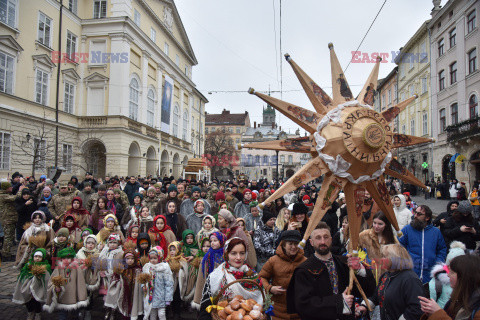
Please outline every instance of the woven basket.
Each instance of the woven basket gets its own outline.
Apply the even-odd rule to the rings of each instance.
[[[213,305],[217,305],[219,301],[227,300],[227,298],[223,296],[226,290],[227,289],[232,285],[236,283],[248,283],[253,285],[257,287],[260,291],[262,295],[264,303],[266,299],[263,286],[262,286],[255,281],[254,280],[244,279],[239,279],[241,280],[236,280],[231,282],[222,288],[218,294],[213,299],[212,303]],[[218,314],[218,313],[217,309],[214,309],[211,313],[212,319],[215,320],[223,320]],[[261,317],[257,320],[264,320],[268,318],[265,314],[265,313],[261,313]]]

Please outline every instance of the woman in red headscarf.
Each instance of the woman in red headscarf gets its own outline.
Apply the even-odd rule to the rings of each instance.
[[[89,221],[90,217],[90,213],[83,207],[83,203],[81,198],[79,197],[74,197],[72,200],[71,204],[71,208],[66,212],[66,215],[70,214],[74,215],[77,222],[77,226],[81,229],[82,229],[88,226]]]
[[[167,223],[166,217],[162,215],[157,215],[154,219],[153,226],[147,231],[151,239],[152,246],[160,246],[166,252],[170,243],[176,241],[175,235],[170,227]]]

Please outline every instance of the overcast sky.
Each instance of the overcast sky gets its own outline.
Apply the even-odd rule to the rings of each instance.
[[[262,122],[263,101],[246,92],[250,86],[259,91],[280,91],[280,58],[283,65],[283,100],[314,110],[292,70],[283,57],[286,52],[330,95],[331,79],[328,43],[333,41],[337,55],[344,71],[351,58],[351,52],[355,51],[382,4],[385,0],[345,0],[331,1],[309,0],[282,0],[282,49],[280,53],[280,33],[279,0],[175,0],[176,4],[199,64],[193,68],[193,79],[199,90],[210,100],[205,109],[209,113],[220,113],[224,108],[234,113],[249,112],[252,125],[253,121]],[[389,54],[388,63],[381,63],[379,78],[383,78],[396,66],[391,61],[392,51],[396,51],[405,44],[425,20],[429,19],[433,1],[421,0],[388,0],[359,50],[368,53],[380,52]],[[351,63],[345,73],[354,97],[358,94],[372,69],[373,63]],[[298,126],[277,112],[277,121],[283,129],[295,131]],[[280,98],[280,92],[273,92],[272,96]],[[214,91],[242,91],[238,92],[218,92]]]

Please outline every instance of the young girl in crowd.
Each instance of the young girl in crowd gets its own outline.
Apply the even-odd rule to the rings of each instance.
[[[73,248],[69,247],[61,250],[58,254],[59,259],[61,259],[61,265],[53,271],[48,283],[46,305],[42,308],[50,313],[56,310],[58,315],[58,319],[65,320],[78,317],[79,310],[85,307],[89,304],[87,291],[84,276],[84,272],[79,268],[77,263],[73,260],[75,257],[75,252]]]
[[[155,247],[149,250],[149,263],[145,264],[143,268],[143,272],[151,275],[151,280],[143,286],[145,295],[144,300],[144,320],[157,320],[155,319],[166,320],[166,307],[172,302],[174,285],[173,275],[168,263],[163,262],[164,252],[161,247]]]
[[[153,246],[161,246],[164,251],[168,251],[167,250],[168,245],[176,240],[175,236],[169,225],[167,224],[165,216],[161,215],[157,215],[154,219],[153,227],[149,229],[148,232],[151,238]]]
[[[127,232],[127,238],[124,246],[130,247],[130,244],[134,247],[138,246],[137,245],[137,241],[139,233],[139,226],[136,224],[134,224],[130,226]]]
[[[133,250],[129,249],[123,253],[123,260],[124,266],[121,264],[117,267],[114,270],[105,300],[105,307],[107,307],[107,315],[109,315],[112,320],[115,318],[115,310],[118,310],[122,314],[124,319],[136,319],[143,314],[143,293],[141,285],[137,280],[138,275],[140,274],[142,269],[139,263],[137,253]]]
[[[17,279],[12,301],[16,303],[25,305],[28,313],[27,320],[40,320],[41,318],[40,314],[42,310],[42,304],[45,303],[47,290],[47,285],[52,271],[47,259],[47,251],[42,248],[38,248],[32,253],[29,261],[23,266]]]
[[[55,236],[53,229],[45,223],[46,216],[44,212],[38,210],[32,213],[31,218],[32,224],[25,230],[19,243],[16,256],[15,265],[20,270],[29,259],[34,250],[40,247],[50,251],[53,244],[53,240]]]
[[[64,249],[67,248],[73,247],[73,243],[69,241],[69,232],[67,228],[60,228],[57,232],[56,236],[53,241],[53,247],[52,245],[50,256],[52,260],[52,269],[56,268],[59,261],[59,252]]]
[[[146,233],[140,233],[137,240],[137,253],[139,254],[139,258],[142,259],[142,257],[147,257],[148,259],[148,253],[151,247],[151,241],[150,236]]]
[[[252,250],[254,250],[254,246],[253,241],[251,234],[247,231],[245,219],[241,218],[237,218],[236,220],[238,224],[243,230],[245,234],[247,240],[246,241],[248,248],[252,248]],[[248,263],[254,266],[258,265],[257,264],[257,259],[256,255],[251,255],[251,257],[249,257],[249,259]]]
[[[110,213],[104,217],[104,223],[103,221],[104,226],[98,233],[96,237],[97,237],[98,247],[99,245],[99,250],[102,250],[106,242],[106,241],[112,233],[115,233],[120,236],[122,244],[125,240],[123,234],[121,231],[119,224],[118,226],[118,221],[115,215]]]
[[[84,228],[81,233],[81,240],[75,244],[75,250],[77,251],[81,249],[79,248],[82,248],[84,244],[84,242],[87,236],[92,235],[93,235],[93,231],[89,228]]]
[[[153,227],[154,222],[153,221],[153,217],[151,216],[150,211],[148,207],[144,206],[141,210],[139,215],[137,224],[138,224],[140,228],[139,231],[141,233],[147,233],[149,229]]]
[[[186,217],[187,226],[197,234],[202,228],[202,223],[203,219],[206,215],[204,209],[205,211],[205,205],[204,200],[200,199],[199,199],[194,202],[194,212]]]
[[[184,297],[182,301],[189,302],[192,300],[195,289],[197,275],[196,268],[191,265],[191,263],[197,254],[199,250],[198,244],[197,244],[193,230],[188,229],[183,232],[182,237],[182,253],[186,260],[188,264],[187,283]]]
[[[75,244],[81,241],[81,238],[82,230],[78,227],[76,218],[75,214],[67,213],[64,217],[62,224],[62,228],[67,228],[69,231],[69,241]]]
[[[71,208],[66,213],[66,215],[70,214],[74,215],[77,222],[77,226],[81,229],[82,229],[88,226],[90,217],[89,212],[83,207],[83,203],[81,198],[79,197],[75,197],[72,199]]]
[[[223,256],[224,250],[224,246],[226,239],[225,235],[220,232],[214,232],[209,236],[210,244],[210,248],[203,258],[199,270],[198,274],[197,281],[195,288],[194,298],[191,305],[195,309],[199,309],[202,296],[202,292],[205,281],[209,274],[219,265],[225,261]]]
[[[113,272],[113,268],[120,264],[122,260],[123,254],[123,250],[121,246],[121,237],[116,233],[112,233],[107,240],[107,245],[103,249],[100,254],[98,260],[99,273],[101,278],[101,283],[99,291],[99,294],[106,295],[110,282]]]
[[[200,243],[200,240],[204,238],[208,238],[210,234],[214,232],[219,231],[217,228],[215,228],[216,221],[214,217],[210,215],[206,215],[203,219],[202,222],[202,226],[201,230],[197,233],[196,240],[197,243]]]
[[[107,199],[105,197],[101,196],[97,199],[95,210],[91,215],[90,221],[89,225],[91,226],[95,233],[96,233],[104,227],[104,219],[106,215],[110,213],[107,209],[106,206]]]
[[[281,209],[280,210],[276,220],[275,225],[279,230],[283,231],[287,229],[289,220],[290,218],[290,210],[287,208],[285,207]]]
[[[185,294],[187,284],[188,270],[188,265],[185,259],[182,254],[181,247],[181,242],[175,241],[170,243],[168,247],[168,256],[166,260],[168,263],[172,272],[173,277],[174,281],[174,290],[173,300],[171,304],[171,309],[174,315],[176,314],[180,314],[181,310],[181,303]]]
[[[97,248],[97,241],[95,235],[90,234],[85,237],[83,241],[83,245],[77,253],[76,256],[77,262],[80,268],[84,273],[84,277],[90,303],[84,310],[84,320],[90,320],[92,319],[91,315],[94,293],[100,286],[100,277],[98,267],[96,263],[99,255],[99,252]]]
[[[129,223],[131,220],[134,223],[138,221],[138,217],[140,214],[142,207],[141,203],[143,199],[143,195],[140,193],[135,193],[133,199],[134,203],[130,208],[128,212],[129,213],[124,214],[121,223],[124,228],[124,229],[128,229]]]

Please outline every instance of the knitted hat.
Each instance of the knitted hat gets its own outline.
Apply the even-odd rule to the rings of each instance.
[[[450,250],[446,258],[446,264],[449,265],[452,259],[458,256],[465,255],[465,251],[466,247],[465,244],[459,241],[452,241],[452,242],[450,245]]]
[[[58,257],[63,259],[64,258],[74,258],[76,255],[75,251],[72,247],[68,247],[59,251],[58,256]]]
[[[225,209],[221,209],[220,211],[219,209],[218,215],[225,219],[228,223],[231,223],[235,221],[235,217],[233,215],[230,211]]]
[[[305,215],[308,214],[308,210],[307,206],[303,203],[295,203],[293,207],[292,214],[292,215],[305,214]]]
[[[59,237],[59,236],[63,236],[67,238],[69,237],[69,230],[66,228],[60,228],[57,232],[56,236]]]
[[[219,193],[218,191],[215,197],[215,201],[221,200],[225,200],[225,196],[223,192],[219,191]]]
[[[106,185],[101,184],[103,185],[98,186],[97,190],[100,191],[106,191]]]
[[[54,184],[53,180],[49,179],[46,180],[46,185],[52,185],[53,187]]]
[[[7,181],[3,181],[5,182],[1,182],[1,190],[5,190],[4,191],[10,188],[11,187],[12,187],[11,183]]]
[[[40,249],[35,250],[33,254],[33,257],[38,256],[42,257],[42,259],[46,257],[46,250],[42,248],[38,248]],[[39,250],[42,249],[43,249],[43,251]]]
[[[86,228],[82,230],[81,236],[83,237],[85,235],[92,235],[93,233],[93,232],[90,228]]]
[[[142,201],[143,199],[143,194],[142,194],[138,192],[134,194],[133,197],[134,198],[138,196],[138,198],[139,196]]]
[[[275,216],[266,206],[263,210],[262,217],[262,221],[265,225],[266,223],[266,222],[272,218],[275,218]]]
[[[168,188],[168,193],[172,192],[173,191],[178,192],[177,188],[175,184],[170,184],[170,186]]]
[[[282,232],[280,240],[283,241],[287,241],[300,242],[302,239],[302,237],[299,231],[297,230],[284,230],[286,231]]]
[[[244,196],[246,192],[248,192],[252,193],[253,192],[249,189],[245,189],[243,192],[243,194]]]
[[[302,201],[309,200],[310,202],[311,199],[309,195],[305,195],[302,197]]]
[[[45,222],[46,220],[46,216],[44,212],[40,210],[37,210],[33,212],[31,216],[31,221],[33,221],[34,216],[38,214],[41,216],[42,222]]]
[[[49,187],[45,187],[44,186],[43,191],[47,191],[51,192],[51,188]]]
[[[252,200],[256,200],[257,198],[257,193],[253,192],[252,193]]]
[[[456,210],[461,213],[463,214],[468,213],[472,213],[473,211],[473,206],[472,206],[470,201],[468,200],[462,200],[464,201],[460,201],[460,202],[457,209]]]
[[[195,192],[199,192],[200,194],[201,190],[200,187],[196,186],[192,188],[192,193]]]

